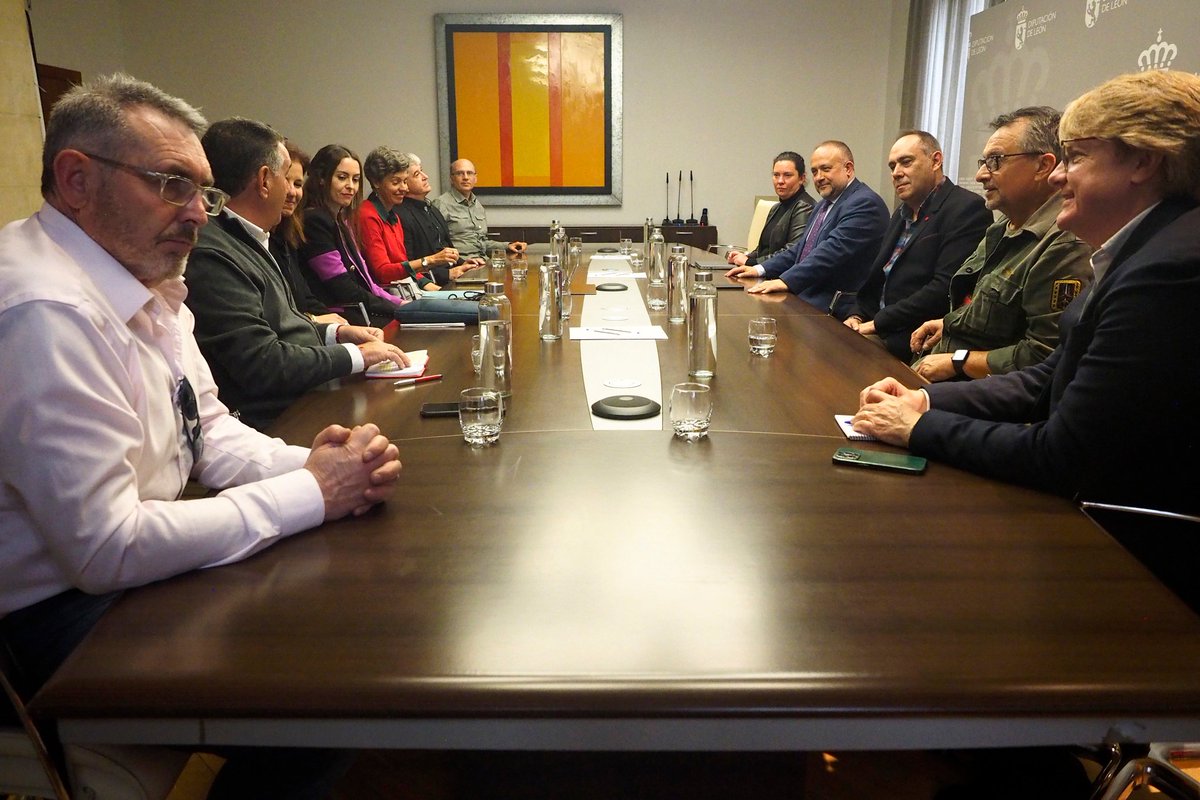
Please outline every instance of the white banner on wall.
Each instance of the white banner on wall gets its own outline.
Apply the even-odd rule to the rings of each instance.
[[[977,161],[991,132],[988,122],[996,116],[1024,106],[1047,105],[1060,109],[1086,90],[1115,75],[1149,69],[1174,69],[1200,73],[1200,0],[1011,0],[972,16],[957,183],[979,192],[975,176]]]

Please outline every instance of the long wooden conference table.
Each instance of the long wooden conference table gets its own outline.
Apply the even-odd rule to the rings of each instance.
[[[56,718],[66,741],[308,745],[450,749],[773,750],[990,746],[1200,739],[1200,619],[1065,498],[997,483],[933,462],[921,477],[834,466],[830,455],[846,442],[831,415],[854,410],[861,387],[889,373],[914,386],[921,380],[873,344],[796,298],[720,291],[714,415],[709,439],[692,445],[672,438],[668,420],[653,430],[595,430],[584,394],[580,341],[540,342],[536,322],[538,280],[534,269],[526,283],[509,284],[515,315],[514,395],[498,445],[478,450],[463,444],[456,420],[420,418],[421,403],[456,400],[460,389],[474,384],[467,331],[400,331],[401,346],[428,349],[441,381],[403,389],[357,377],[315,390],[300,400],[273,428],[286,441],[306,445],[325,424],[375,421],[399,446],[405,466],[397,498],[363,517],[322,526],[237,564],[182,576],[126,594],[34,701],[36,711]],[[684,329],[654,314],[670,335],[657,346],[663,396],[687,375]],[[779,347],[768,360],[750,356],[746,320],[767,313],[779,321]],[[615,302],[609,294],[576,295],[574,325],[586,304]],[[640,305],[641,280],[619,302]]]

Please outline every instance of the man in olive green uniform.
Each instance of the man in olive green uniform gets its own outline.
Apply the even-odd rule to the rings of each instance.
[[[1014,371],[1041,362],[1058,344],[1058,320],[1064,308],[1092,278],[1089,246],[1054,224],[1062,202],[1049,179],[1061,156],[1057,135],[1059,113],[1047,107],[1032,107],[999,116],[991,124],[994,132],[987,142],[976,178],[984,186],[986,206],[1003,214],[989,229],[977,248],[950,280],[949,313],[942,319],[928,321],[915,330],[911,344],[914,353],[930,353],[914,363],[914,370],[931,381],[977,378]]]

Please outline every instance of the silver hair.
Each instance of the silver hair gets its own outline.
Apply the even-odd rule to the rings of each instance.
[[[149,108],[185,125],[199,138],[209,125],[196,108],[150,84],[122,73],[99,77],[67,91],[55,105],[47,122],[42,164],[41,188],[43,195],[49,195],[54,189],[53,163],[58,154],[66,149],[78,149],[112,157],[120,157],[140,144],[128,121],[127,114],[131,109],[139,107]]]

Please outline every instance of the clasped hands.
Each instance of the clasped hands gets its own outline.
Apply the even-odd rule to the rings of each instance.
[[[912,430],[918,420],[929,408],[928,396],[922,391],[907,388],[894,378],[888,377],[863,389],[859,396],[860,408],[851,421],[855,431],[872,435],[880,441],[907,448]]]
[[[351,429],[338,425],[329,426],[316,435],[305,468],[315,476],[325,504],[325,522],[351,514],[362,515],[374,505],[387,499],[394,491],[402,466],[398,456],[398,448],[382,435],[375,424],[364,424]]]

